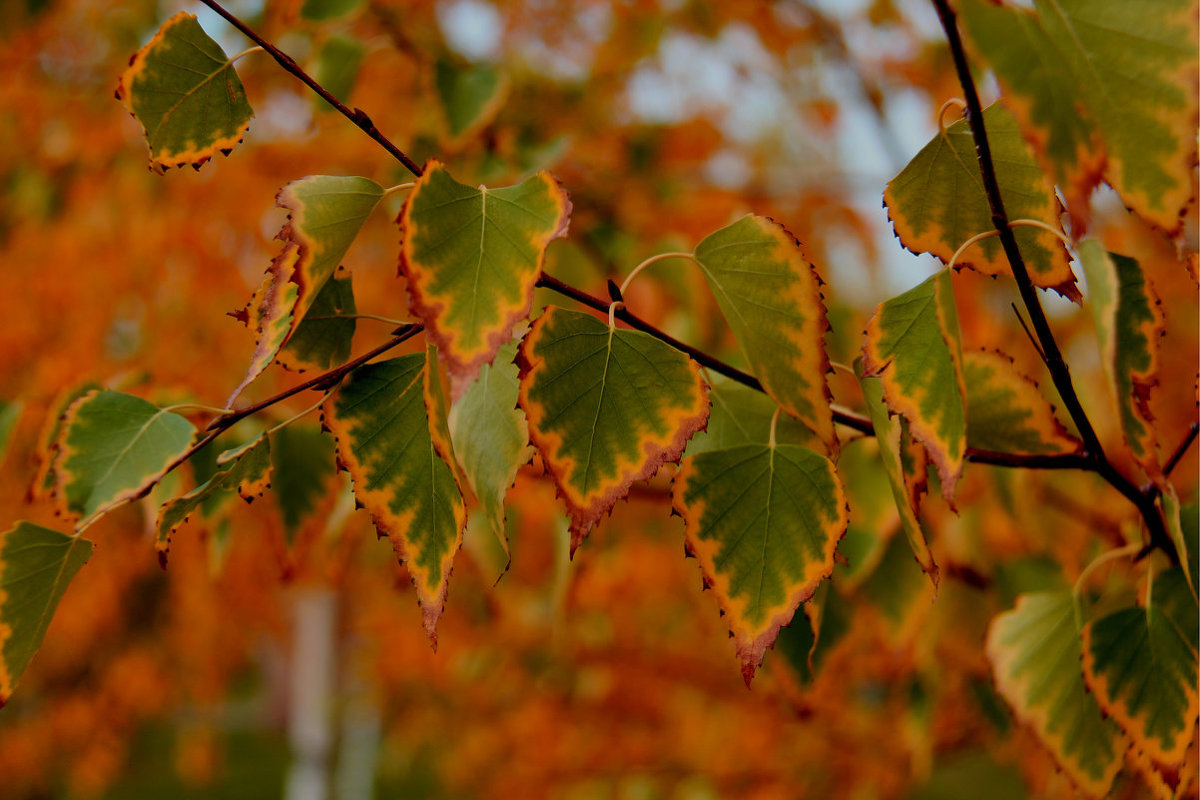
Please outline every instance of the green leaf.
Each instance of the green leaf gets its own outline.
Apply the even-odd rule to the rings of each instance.
[[[70,582],[92,553],[93,542],[78,536],[68,536],[26,521],[18,521],[15,526],[0,534],[0,708],[4,705],[42,642],[55,611]]]
[[[1190,542],[1183,523],[1184,512],[1181,508],[1177,490],[1170,482],[1164,481],[1160,497],[1160,502],[1167,531],[1170,538],[1176,549],[1182,573],[1193,594],[1196,588],[1192,571],[1192,560],[1195,555],[1196,545],[1194,540]],[[1194,526],[1196,514],[1194,507],[1189,510]]]
[[[1094,696],[1087,690],[1080,665],[1082,646],[1076,626],[1072,595],[1068,590],[1020,595],[1015,608],[994,618],[987,633],[986,652],[991,662],[998,691],[1014,711],[1018,719],[1029,726],[1075,784],[1090,797],[1105,797],[1121,764],[1126,745],[1118,726],[1104,715]]]
[[[232,64],[218,44],[205,33],[193,15],[181,11],[164,23],[151,41],[135,54],[125,72],[121,75],[116,93],[127,109],[143,126],[150,153],[150,168],[161,174],[170,168],[189,164],[197,169],[218,151],[227,154],[242,140],[253,114],[241,82]]]
[[[406,563],[422,607],[425,627],[432,644],[436,647],[436,624],[444,605],[453,559],[460,547],[466,523],[465,509],[453,470],[439,452],[432,434],[427,406],[426,355],[414,354],[360,367],[325,401],[323,419],[336,438],[339,460],[351,474],[356,499],[369,511],[380,534],[388,536],[400,560]]]
[[[159,408],[143,399],[114,391],[92,391],[72,404],[64,421],[54,468],[61,511],[86,522],[125,501],[139,497],[157,481],[165,472],[192,444],[195,428],[186,418]]]
[[[450,410],[449,425],[458,463],[469,486],[482,506],[492,530],[508,557],[509,553],[506,533],[504,499],[515,480],[518,469],[532,458],[534,451],[530,445],[528,425],[524,412],[518,407],[519,375],[515,361],[518,343],[514,341],[499,349],[494,363],[482,367],[477,378],[468,385]]]
[[[900,524],[896,501],[891,491],[891,483],[880,453],[879,444],[874,437],[859,437],[843,447],[838,461],[839,471],[843,479],[850,509],[850,524],[837,549],[847,561],[836,570],[835,579],[839,587],[845,590],[852,590],[875,571]]]
[[[1127,608],[1092,621],[1083,630],[1083,667],[1086,683],[1104,713],[1116,721],[1137,747],[1159,765],[1181,766],[1185,758],[1200,707],[1197,691],[1198,672],[1196,651],[1188,641],[1191,633],[1180,630],[1169,616],[1153,602],[1145,608]]]
[[[957,249],[974,235],[994,229],[988,198],[983,190],[973,137],[966,119],[960,119],[935,136],[887,186],[883,200],[901,243],[915,253],[929,252],[948,265]],[[1033,219],[1058,228],[1058,204],[1053,185],[1038,164],[1013,115],[999,103],[984,109],[984,120],[1006,211],[1011,219]],[[1075,301],[1080,297],[1064,246],[1052,233],[1038,228],[1022,226],[1013,229],[1031,277],[1036,285],[1053,289]],[[971,246],[957,259],[956,267],[970,267],[988,275],[1011,275],[1011,269],[998,238],[991,237]]]
[[[231,407],[242,391],[269,367],[292,330],[293,312],[298,294],[298,286],[290,280],[299,256],[299,247],[289,243],[282,252],[274,258],[262,283],[255,292],[246,307],[229,314],[248,327],[252,327],[256,335],[256,346],[245,376],[226,401],[226,407]]]
[[[357,80],[361,65],[366,55],[366,46],[356,38],[346,34],[338,33],[331,36],[322,45],[318,54],[315,75],[317,82],[321,85],[334,97],[343,103],[347,102]],[[322,98],[314,97],[314,104],[319,111],[325,112],[332,111],[333,107]],[[349,0],[356,3],[362,0]]]
[[[673,507],[685,520],[686,550],[698,559],[705,583],[714,590],[734,638],[747,686],[782,627],[790,622],[799,605],[811,597],[819,584],[833,572],[833,554],[849,522],[845,492],[830,460],[804,447],[767,444],[707,452],[686,460],[675,479]]]
[[[296,328],[279,355],[279,362],[287,368],[299,370],[310,369],[328,370],[349,360],[357,321],[355,317],[357,313],[350,274],[342,270],[344,277],[335,274],[319,291],[308,313]]]
[[[1077,250],[1088,282],[1089,306],[1095,319],[1101,347],[1102,361],[1116,400],[1123,434],[1131,452],[1150,477],[1158,482],[1163,480],[1149,400],[1150,391],[1158,382],[1158,344],[1165,327],[1159,299],[1135,260],[1105,251],[1099,241],[1090,239],[1079,244]]]
[[[1196,158],[1196,11],[1192,0],[1165,0],[1149,4],[1115,0],[1034,0],[1034,11],[982,0],[967,0],[958,6],[967,35],[995,72],[1011,108],[1054,182],[1063,188],[1069,208],[1079,216],[1087,206],[1088,194],[1103,178],[1121,194],[1125,204],[1161,228],[1174,232],[1181,226],[1181,212],[1191,197],[1191,170]]]
[[[694,255],[740,347],[767,393],[789,414],[805,423],[831,450],[837,447],[826,375],[830,367],[823,340],[828,324],[820,290],[821,280],[790,232],[769,218],[750,215],[708,236],[697,246]]]
[[[37,470],[28,490],[29,500],[40,500],[52,494],[57,484],[54,468],[56,454],[54,447],[61,436],[62,426],[69,408],[77,400],[92,391],[101,389],[101,385],[93,381],[88,382],[59,392],[51,403],[49,412],[40,431],[35,452],[37,463]]]
[[[964,464],[966,444],[965,388],[962,367],[961,340],[950,272],[943,270],[916,287],[878,306],[867,327],[864,349],[864,374],[881,378],[884,399],[889,409],[905,417],[914,436],[924,444],[938,471],[944,497],[952,504],[956,485]]]
[[[936,587],[939,580],[939,569],[928,546],[925,535],[912,505],[901,456],[902,426],[900,418],[890,415],[884,403],[882,381],[878,378],[864,377],[862,369],[862,359],[857,359],[855,366],[863,392],[868,413],[871,419],[882,463],[889,480],[902,527],[917,561]]]
[[[23,411],[23,404],[19,401],[8,401],[0,400],[0,463],[2,463],[9,441],[12,432],[20,418]]]
[[[212,498],[219,494],[227,494],[235,492],[248,502],[261,495],[269,487],[272,473],[271,449],[268,437],[260,436],[217,457],[217,471],[203,483],[188,493],[161,506],[156,523],[156,546],[161,564],[165,566],[171,537],[196,509],[202,507]]]
[[[967,440],[970,447],[984,450],[1030,454],[1057,454],[1078,452],[1082,445],[1058,420],[1052,407],[1032,380],[1017,371],[1011,359],[999,352],[980,350],[965,353],[963,364],[964,379],[967,389]]]
[[[536,320],[517,354],[520,371],[519,401],[528,418],[530,435],[571,514],[572,554],[594,524],[624,496],[634,482],[653,476],[662,464],[678,460],[689,438],[706,424],[709,407],[697,366],[680,352],[643,332],[611,329],[595,316],[550,307]]]
[[[284,525],[285,534],[290,545],[309,516],[316,511],[320,502],[328,493],[328,483],[336,468],[334,448],[328,437],[315,424],[291,423],[270,434],[271,484]]]
[[[292,335],[311,309],[325,283],[332,277],[366,220],[382,199],[384,191],[377,183],[366,178],[350,176],[309,176],[285,185],[276,198],[276,205],[288,210],[289,218],[276,237],[287,243],[298,246],[298,255],[290,280],[296,284],[298,294],[293,312]]]
[[[345,16],[357,10],[365,4],[365,0],[304,0],[300,10],[301,16],[305,19],[315,21],[323,21]]]
[[[1191,649],[1200,651],[1200,607],[1197,603],[1197,598],[1183,570],[1179,568],[1174,568],[1155,576],[1153,587],[1153,598],[1162,615],[1184,634]]]
[[[541,273],[545,250],[550,241],[565,234],[571,208],[567,195],[552,176],[542,171],[518,185],[499,189],[473,188],[456,182],[438,161],[430,161],[405,203],[399,221],[402,232],[401,269],[408,279],[412,310],[425,322],[451,377],[455,397],[483,364],[491,363],[498,349],[512,339],[513,327],[529,315],[534,287]]]
[[[877,566],[862,584],[860,592],[880,613],[887,627],[888,634],[893,642],[907,642],[915,639],[933,604],[934,589],[926,579],[918,565],[914,563],[908,546],[898,537],[893,536],[886,541]]]
[[[778,406],[769,396],[729,379],[716,376],[708,393],[712,406],[706,430],[697,432],[690,441],[683,456],[687,457],[714,450],[726,449],[746,444],[767,444],[770,438],[771,421]],[[776,438],[778,443],[804,446],[810,449],[819,449],[823,444],[810,430],[792,417],[781,415],[776,424]]]
[[[492,121],[503,106],[508,91],[509,83],[494,67],[484,64],[472,65],[458,65],[443,59],[437,62],[435,69],[435,86],[442,110],[448,137],[447,146],[452,149],[472,138]]]

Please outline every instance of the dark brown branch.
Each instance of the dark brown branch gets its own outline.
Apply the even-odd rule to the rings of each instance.
[[[265,51],[286,71],[302,82],[373,139],[391,155],[399,161],[415,176],[421,177],[423,169],[380,132],[367,114],[360,109],[349,109],[310,76],[289,56],[265,40],[214,0],[200,0]]]
[[[707,353],[678,340],[652,324],[635,315],[622,305],[618,307],[614,316],[633,327],[654,337],[683,352],[698,363],[743,385],[761,392],[765,391],[760,381],[753,376]],[[611,302],[584,292],[543,272],[536,285],[557,292],[595,310],[607,313]],[[868,418],[848,412],[834,410],[834,418],[836,422],[868,435],[873,435],[873,426]]]
[[[1196,441],[1198,432],[1200,432],[1200,423],[1194,422],[1190,426],[1188,432],[1164,465],[1164,474],[1169,476],[1178,465],[1192,444]]]
[[[336,385],[351,371],[402,343],[424,329],[422,324],[410,324],[397,329],[393,338],[358,357],[320,375],[243,409],[218,416],[205,429],[206,436],[193,445],[173,462],[164,472],[164,476],[177,468],[239,421],[304,391],[328,389]]]
[[[946,0],[932,0],[946,35],[966,104],[969,123],[976,148],[978,162],[993,221],[1042,351],[1043,359],[1055,386],[1083,441],[1089,460],[1087,468],[1097,473],[1138,508],[1149,532],[1151,546],[1162,549],[1177,564],[1178,555],[1152,493],[1142,490],[1116,469],[1108,459],[1073,385],[1069,370],[1040,303],[1036,288],[1030,278],[1002,200],[983,117],[983,111],[958,28],[956,16]]]
[[[349,109],[297,65],[293,59],[265,40],[214,0],[200,0],[269,54],[286,71],[298,79],[368,135],[416,176],[422,175],[422,168],[381,133],[362,109]],[[238,412],[218,418],[206,429],[213,432],[169,468],[175,468],[218,435],[241,419],[307,389],[328,388],[357,366],[398,344],[422,329],[418,324],[400,334],[394,339],[362,357],[314,379]],[[678,340],[622,307],[614,315],[633,327],[651,335],[680,350],[704,366],[750,388],[763,391],[762,383],[753,376]],[[1041,469],[1096,469],[1088,454],[1040,455],[1002,453],[968,448],[966,456],[969,461],[999,466]],[[607,312],[609,303],[543,273],[537,284],[601,312]],[[873,427],[868,417],[834,409],[834,421],[866,435],[874,435]],[[1015,244],[1005,216],[1001,236],[1002,242],[1006,236]],[[1045,320],[1034,293],[1033,301],[1044,324]],[[970,94],[978,109],[978,100],[972,85]],[[1026,283],[1031,286],[1022,261],[1021,268]],[[941,9],[945,2],[935,0]],[[998,187],[994,195],[999,200]]]

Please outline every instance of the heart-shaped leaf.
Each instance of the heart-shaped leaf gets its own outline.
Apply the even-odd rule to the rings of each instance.
[[[571,514],[572,553],[590,529],[639,480],[651,477],[662,464],[678,460],[689,438],[707,423],[709,405],[697,366],[682,353],[643,332],[612,329],[592,315],[549,307],[534,323],[517,354],[520,371],[520,403],[527,416],[531,437]]]
[[[58,604],[74,576],[92,554],[93,542],[78,536],[70,536],[21,520],[14,527],[0,533],[0,708],[6,703],[20,678],[42,642]]]
[[[745,682],[749,685],[768,648],[773,645],[781,627],[790,623],[797,608],[812,596],[819,583],[833,573],[833,553],[849,522],[845,493],[831,461],[807,448],[771,443],[706,452],[686,460],[675,480],[673,507],[684,517],[687,551],[698,559],[706,585],[713,589],[735,640]]]
[[[496,189],[470,187],[455,181],[438,161],[430,161],[407,199],[398,221],[402,231],[401,270],[407,278],[413,311],[424,321],[451,378],[455,398],[483,364],[491,363],[498,349],[512,339],[513,327],[529,316],[534,288],[541,273],[545,249],[551,240],[565,234],[572,205],[554,177],[542,171],[518,185]]]
[[[219,151],[227,154],[242,140],[253,114],[241,82],[232,64],[218,44],[207,35],[192,14],[180,12],[163,24],[152,40],[134,55],[119,81],[116,93],[127,109],[143,126],[150,153],[150,168],[160,174],[170,168],[189,164],[197,169]]]
[[[967,390],[967,438],[969,446],[983,450],[1032,454],[1056,454],[1077,452],[1082,444],[1065,429],[1054,414],[1054,410],[1033,381],[1016,370],[1010,358],[997,352],[980,350],[966,353],[963,360],[964,380]]]

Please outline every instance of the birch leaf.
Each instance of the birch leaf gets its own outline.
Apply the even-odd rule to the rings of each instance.
[[[155,546],[159,554],[159,563],[165,565],[171,537],[196,509],[201,507],[212,497],[220,493],[236,493],[248,502],[261,495],[270,485],[272,466],[269,439],[265,436],[260,436],[246,444],[225,452],[217,457],[217,471],[205,482],[183,496],[165,503],[160,509],[157,517]]]
[[[709,390],[711,409],[706,430],[698,432],[690,440],[684,455],[688,457],[714,450],[727,449],[746,444],[767,444],[770,437],[771,420],[778,406],[768,395],[729,379],[716,376]],[[820,439],[796,419],[782,414],[776,424],[776,439],[781,444],[792,444],[820,450],[823,446]]]
[[[498,349],[511,340],[513,327],[529,316],[534,287],[541,273],[545,250],[550,241],[565,234],[571,208],[568,197],[553,177],[543,171],[517,185],[498,189],[474,188],[456,182],[438,161],[430,161],[408,197],[398,220],[402,230],[401,271],[407,278],[413,312],[423,320],[450,374],[455,398],[484,364],[491,363]]]
[[[902,423],[899,417],[890,415],[884,403],[882,381],[878,378],[863,376],[861,358],[855,364],[869,415],[874,429],[880,457],[891,487],[893,498],[900,517],[901,524],[917,562],[936,587],[939,580],[939,569],[928,546],[926,538],[910,499],[911,495],[906,479],[901,455]]]
[[[92,553],[93,542],[78,536],[74,537],[21,520],[6,531],[0,532],[0,708],[4,705],[42,642],[57,607],[70,582]]]
[[[1083,668],[1086,684],[1105,714],[1115,720],[1138,748],[1155,763],[1177,767],[1184,761],[1200,706],[1197,691],[1197,653],[1188,640],[1191,633],[1180,630],[1162,608],[1152,602],[1145,608],[1126,608],[1091,622],[1083,629]],[[1185,584],[1181,589],[1190,597],[1190,592]]]
[[[916,287],[879,305],[867,326],[864,350],[864,374],[869,377],[878,376],[881,380],[884,400],[891,411],[905,416],[914,436],[924,444],[938,471],[944,497],[953,505],[955,488],[963,467],[966,445],[965,388],[962,367],[961,340],[950,272],[943,270]]]
[[[1055,591],[1020,595],[1015,608],[994,618],[987,634],[986,651],[993,668],[997,688],[1021,722],[1028,725],[1075,784],[1091,798],[1105,797],[1120,766],[1127,744],[1115,722],[1105,717],[1095,697],[1087,690],[1080,665],[1082,648],[1070,591]]]
[[[398,557],[407,567],[415,585],[430,643],[436,648],[436,625],[444,605],[453,559],[461,545],[466,522],[465,508],[452,470],[438,450],[430,430],[430,416],[426,406],[426,355],[414,354],[358,367],[324,404],[324,420],[336,439],[339,460],[351,475],[357,500],[368,510],[380,534],[388,536]]]
[[[981,350],[966,353],[964,357],[964,381],[967,388],[967,438],[969,446],[984,450],[1031,454],[1051,454],[1074,453],[1082,447],[1081,442],[1067,431],[1055,415],[1054,410],[1033,381],[1017,371],[1011,359],[1001,353]]]
[[[832,450],[837,449],[826,373],[831,369],[823,341],[828,324],[820,291],[821,281],[813,266],[807,262],[796,239],[783,227],[765,216],[747,216],[705,238],[695,249],[694,257],[715,296],[723,314],[752,369],[769,395],[789,414],[807,425]]]
[[[168,467],[191,446],[195,427],[183,417],[161,409],[141,398],[109,390],[90,392],[72,404],[64,420],[54,467],[60,510],[73,517],[89,520],[125,501],[138,497],[163,475]]]
[[[508,557],[509,551],[505,527],[506,519],[504,501],[520,467],[532,458],[534,451],[529,442],[529,430],[525,414],[518,405],[519,375],[515,360],[518,343],[514,341],[500,348],[493,363],[482,367],[476,379],[469,384],[450,410],[449,425],[458,463],[468,484],[482,506],[492,530]]]
[[[288,369],[302,370],[309,369],[328,370],[349,360],[357,321],[355,317],[357,313],[350,274],[342,269],[343,275],[336,274],[328,280],[318,293],[310,309],[278,355],[279,362]]]
[[[438,60],[435,69],[435,85],[441,106],[448,136],[447,147],[453,149],[470,139],[488,125],[502,108],[508,91],[509,83],[494,67],[484,64],[460,66],[445,60]]]
[[[749,685],[768,648],[773,646],[781,627],[790,623],[797,608],[812,596],[820,582],[833,573],[833,553],[849,522],[845,492],[830,460],[801,446],[767,444],[707,452],[686,460],[675,480],[673,506],[684,518],[687,551],[698,559],[705,583],[713,589],[735,640],[745,682]]]
[[[1079,244],[1078,251],[1088,283],[1090,308],[1096,323],[1104,368],[1116,401],[1123,433],[1131,452],[1150,477],[1161,483],[1163,478],[1149,401],[1150,390],[1158,383],[1159,356],[1158,345],[1165,327],[1159,299],[1135,260],[1105,251],[1097,240],[1089,239]]]
[[[1032,9],[982,0],[965,0],[958,8],[967,35],[998,76],[1005,98],[1053,181],[1063,188],[1069,208],[1078,215],[1086,208],[1089,192],[1103,179],[1117,190],[1127,206],[1166,231],[1179,230],[1182,211],[1192,196],[1190,176],[1196,160],[1197,11],[1192,0],[1164,0],[1150,4],[1113,0],[1034,0]]]
[[[240,394],[272,363],[292,329],[297,292],[297,285],[290,280],[299,256],[299,247],[290,243],[272,262],[262,283],[255,292],[245,308],[231,313],[233,317],[254,330],[256,335],[256,346],[245,376],[226,401],[226,407],[231,407]]]
[[[519,401],[528,418],[530,435],[571,514],[572,554],[601,515],[608,513],[636,481],[651,477],[662,464],[678,460],[692,434],[704,427],[710,409],[698,368],[682,353],[640,331],[610,329],[605,322],[590,315],[549,307],[534,323],[517,354],[520,371]]]
[[[948,264],[959,247],[972,236],[993,229],[991,210],[983,188],[972,134],[966,119],[961,119],[937,134],[887,186],[883,200],[901,243],[915,253],[929,252]],[[1006,210],[1011,219],[1034,219],[1056,228],[1058,224],[1058,204],[1053,185],[1038,164],[1013,115],[999,103],[984,109],[984,121]],[[1065,249],[1056,236],[1037,227],[1021,226],[1013,229],[1033,282],[1077,301],[1080,297]],[[991,237],[973,245],[961,254],[955,266],[968,267],[989,275],[1012,274],[998,237]]]
[[[219,151],[227,155],[242,140],[253,114],[241,82],[232,64],[218,44],[207,35],[192,14],[180,12],[165,22],[150,42],[135,54],[119,80],[116,96],[142,125],[149,148],[151,169],[161,174],[170,168],[189,164],[197,169]]]

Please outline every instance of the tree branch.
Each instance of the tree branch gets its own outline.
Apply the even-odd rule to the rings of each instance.
[[[932,0],[946,35],[964,97],[984,188],[992,214],[993,225],[997,231],[1043,354],[1043,359],[1055,386],[1084,443],[1089,469],[1096,472],[1137,507],[1149,531],[1151,546],[1160,548],[1177,564],[1178,554],[1167,532],[1153,494],[1142,490],[1116,469],[1108,459],[1073,385],[1069,370],[1040,303],[1036,288],[1030,278],[1002,200],[983,117],[983,111],[958,28],[956,15],[946,0]]]
[[[201,2],[219,15],[268,53],[283,69],[297,78],[373,139],[415,176],[421,177],[423,169],[380,132],[366,113],[358,108],[351,110],[331,94],[320,84],[310,76],[289,56],[262,38],[237,17],[228,11],[215,0],[201,0]]]
[[[1081,407],[1056,344],[1053,349],[1066,381],[1066,391],[1059,384],[1058,371],[1048,363],[1057,388],[1088,447],[1084,453],[1053,455],[1016,454],[967,448],[966,458],[972,462],[1005,467],[1040,469],[1080,469],[1098,471],[1126,496],[1129,489],[1144,500],[1144,496],[1109,464]],[[364,110],[347,108],[291,59],[214,0],[200,0],[265,51],[287,72],[295,77],[363,131],[416,176],[422,175],[422,168],[379,131]],[[173,469],[237,421],[302,391],[332,386],[351,370],[421,331],[422,325],[412,325],[372,352],[280,394],[242,410],[214,420],[206,430],[213,432],[169,468]],[[1054,341],[1004,213],[985,135],[980,153],[986,152],[988,169],[984,179],[990,202],[994,194],[993,217],[1004,222],[999,234],[1011,262],[1015,255],[1014,275],[1025,276],[1017,281],[1039,337]],[[683,352],[698,363],[754,390],[765,391],[757,378],[705,352],[680,341],[621,306],[615,317]],[[543,273],[536,284],[596,310],[607,313],[610,303]],[[868,436],[875,435],[869,417],[834,408],[834,421]],[[943,8],[950,17],[948,36],[953,29],[952,49],[965,70],[965,61],[952,14],[943,0],[934,0],[941,14]],[[970,119],[981,121],[971,129],[983,131],[978,98],[967,71],[967,96]],[[1124,481],[1124,489],[1113,480]]]

